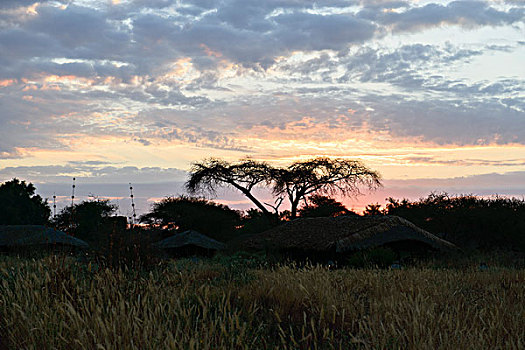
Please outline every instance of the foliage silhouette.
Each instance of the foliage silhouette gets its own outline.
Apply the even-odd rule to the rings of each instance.
[[[63,208],[59,214],[54,218],[54,224],[58,229],[63,230],[73,235],[90,243],[100,243],[101,240],[106,240],[111,230],[111,228],[108,222],[108,218],[114,214],[117,209],[116,205],[112,204],[107,200],[96,199],[86,201]]]
[[[144,223],[161,225],[175,228],[180,232],[192,229],[204,234],[219,241],[224,241],[232,237],[235,233],[236,227],[240,225],[241,216],[239,212],[231,209],[225,205],[212,202],[205,199],[185,196],[178,197],[168,197],[154,204],[151,212],[140,217],[140,221]]]
[[[385,212],[389,215],[397,215],[405,218],[417,225],[450,241],[463,248],[476,248],[484,250],[503,249],[519,250],[525,252],[525,199],[499,197],[487,198],[481,198],[471,195],[450,196],[446,193],[432,193],[427,197],[412,202],[406,199],[400,200],[389,198]]]
[[[305,200],[308,195],[316,194],[352,196],[360,193],[359,186],[364,186],[370,189],[374,189],[381,186],[380,175],[376,172],[368,168],[359,161],[343,159],[336,159],[321,157],[294,163],[285,168],[279,168],[274,170],[272,175],[273,185],[273,193],[277,196],[282,196],[287,198],[290,203],[290,216],[293,220],[297,215],[297,209],[301,200]]]
[[[270,219],[261,211],[253,208],[246,211],[242,218],[241,225],[240,233],[244,234],[248,234],[259,233],[267,230],[271,228],[276,226],[279,222],[279,218],[275,216]]]
[[[308,203],[300,208],[298,212],[300,217],[333,217],[341,215],[358,215],[358,214],[348,209],[341,203],[330,197],[321,195],[313,195],[308,198]]]
[[[262,202],[255,197],[252,192],[255,187],[259,185],[268,185],[271,181],[271,168],[268,164],[248,159],[244,159],[234,163],[230,163],[216,158],[210,158],[193,164],[190,171],[190,177],[186,184],[186,188],[190,194],[194,194],[200,192],[215,193],[216,189],[222,186],[227,186],[235,188],[248,198],[268,217],[272,217],[272,215]]]
[[[381,204],[377,203],[373,204],[368,204],[363,212],[363,215],[368,216],[380,215],[384,215],[385,213],[385,211],[381,209]]]
[[[219,186],[229,186],[237,189],[253,202],[270,220],[274,218],[283,199],[287,199],[290,204],[290,218],[295,219],[300,202],[310,195],[317,194],[333,195],[338,194],[345,196],[359,194],[359,186],[365,186],[371,189],[381,186],[379,174],[365,166],[360,161],[319,157],[305,161],[295,162],[285,168],[273,167],[266,163],[249,160],[241,160],[236,163],[231,163],[217,159],[208,159],[201,162],[194,163],[190,171],[190,177],[186,184],[186,188],[190,193],[203,192],[214,193]],[[275,214],[271,213],[262,202],[253,195],[253,188],[264,185],[269,186],[276,198],[275,205],[266,204],[274,209]]]
[[[47,200],[43,200],[40,196],[35,194],[35,186],[31,183],[26,183],[15,178],[0,185],[0,224],[5,225],[24,225],[33,224],[38,225],[47,224],[51,213]]]

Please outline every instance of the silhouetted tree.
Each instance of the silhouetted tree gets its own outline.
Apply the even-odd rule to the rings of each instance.
[[[525,251],[525,199],[499,197],[489,198],[481,198],[471,195],[450,196],[446,193],[431,193],[428,197],[413,201],[388,198],[386,209],[387,214],[400,216],[405,218],[417,225],[450,241],[465,248],[495,249],[493,248],[514,249]]]
[[[382,209],[381,208],[381,204],[377,203],[373,204],[368,204],[364,211],[363,210],[363,215],[366,216],[384,215],[385,213],[386,212]]]
[[[267,230],[279,224],[275,217],[270,218],[261,211],[253,208],[246,211],[241,220],[241,227],[240,233],[244,234],[251,233],[259,233]]]
[[[215,193],[217,189],[222,186],[227,186],[232,187],[238,190],[255,204],[259,210],[269,217],[273,216],[261,201],[254,197],[252,192],[255,187],[259,185],[268,185],[271,181],[271,168],[268,164],[248,159],[241,160],[235,163],[230,163],[220,159],[210,158],[193,164],[190,171],[190,177],[186,184],[186,188],[188,192],[193,194],[201,192]]]
[[[54,224],[58,229],[63,230],[79,238],[90,242],[94,242],[106,239],[112,229],[108,224],[107,218],[113,215],[117,209],[116,205],[112,204],[107,200],[96,199],[86,201],[63,208],[54,220]]]
[[[337,195],[348,196],[355,195],[360,193],[359,186],[364,186],[373,189],[381,186],[380,179],[380,175],[376,172],[368,168],[359,161],[342,159],[335,159],[321,157],[291,164],[289,167],[274,169],[271,177],[273,185],[273,195],[286,197],[290,203],[290,216],[293,220],[297,215],[297,209],[301,201],[310,195],[314,194]]]
[[[26,183],[15,178],[0,185],[0,224],[5,225],[18,225],[35,224],[39,225],[48,223],[49,217],[51,213],[47,200],[43,200],[40,196],[35,194],[35,186],[31,183]]]
[[[360,162],[352,160],[325,158],[322,157],[300,162],[296,162],[285,168],[276,168],[265,163],[251,160],[242,160],[236,163],[229,163],[225,161],[216,159],[210,159],[194,163],[190,171],[190,177],[185,186],[190,193],[203,192],[214,193],[219,186],[229,186],[237,189],[248,198],[270,219],[278,217],[278,208],[283,199],[288,199],[290,203],[290,217],[295,219],[300,201],[313,194],[322,194],[331,195],[340,194],[344,196],[359,194],[359,186],[365,186],[371,189],[381,186],[379,173],[369,169]],[[275,213],[271,213],[261,201],[254,197],[252,191],[255,187],[261,185],[270,186],[277,199],[275,205],[266,204],[274,209]]]
[[[298,212],[300,217],[335,217],[341,215],[359,215],[352,211],[347,209],[343,204],[330,197],[321,195],[313,195],[308,198],[308,203],[300,208]]]
[[[157,224],[163,226],[173,226],[180,232],[192,229],[207,235],[212,238],[223,241],[232,237],[235,233],[236,227],[240,225],[241,216],[239,212],[231,209],[225,205],[220,204],[200,198],[182,196],[178,197],[168,197],[154,204],[151,212],[140,217],[141,222],[152,224]]]

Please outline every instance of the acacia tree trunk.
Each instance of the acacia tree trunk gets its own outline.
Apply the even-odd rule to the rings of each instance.
[[[290,219],[295,219],[297,216],[297,210],[300,200],[300,198],[302,197],[298,196],[294,199],[290,199],[291,209]]]
[[[241,186],[233,182],[230,182],[231,185],[236,188],[255,204],[263,213],[268,220],[273,221],[275,220],[276,216],[271,213],[259,200],[252,195],[249,189]]]
[[[273,218],[273,214],[258,200],[247,190],[241,190],[243,194],[255,204],[264,214],[266,216],[269,218]]]

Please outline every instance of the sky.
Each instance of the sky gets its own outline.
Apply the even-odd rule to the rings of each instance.
[[[184,194],[183,185],[191,163],[212,156],[232,161],[247,157],[283,166],[297,160],[325,156],[359,159],[382,175],[384,188],[343,202],[357,211],[369,202],[383,203],[388,196],[416,199],[437,190],[460,194],[525,196],[525,0],[476,1],[300,0],[119,0],[1,0],[0,5],[0,182],[14,177],[33,182],[45,199],[56,193],[60,208],[70,202],[72,178],[76,177],[77,200],[89,198],[107,198],[118,204],[122,215],[130,215],[129,183],[133,184],[139,213],[148,211],[152,203],[166,196]],[[250,208],[250,201],[227,189],[218,193],[215,199],[239,209]],[[260,197],[270,196],[261,190]]]

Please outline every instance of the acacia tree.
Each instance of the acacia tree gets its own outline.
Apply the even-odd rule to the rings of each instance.
[[[273,172],[273,168],[264,162],[260,162],[248,159],[244,159],[234,163],[230,163],[226,161],[214,158],[210,158],[193,164],[190,171],[190,177],[185,186],[188,192],[192,194],[206,192],[214,194],[217,188],[223,186],[229,186],[238,190],[249,199],[268,217],[273,217],[272,213],[254,196],[252,192],[255,187],[259,185],[268,185],[272,182],[271,175]]]
[[[341,159],[334,159],[321,157],[301,162],[296,162],[285,168],[276,168],[265,163],[252,160],[242,160],[236,163],[230,163],[214,158],[194,163],[190,171],[190,178],[186,184],[186,188],[190,193],[203,192],[215,193],[218,187],[226,185],[237,189],[253,202],[268,218],[276,217],[252,193],[253,188],[259,185],[270,186],[277,199],[276,203],[281,203],[283,198],[288,199],[290,203],[291,218],[297,217],[297,209],[301,200],[306,200],[307,196],[315,194],[333,195],[338,194],[348,196],[360,193],[359,186],[365,186],[371,189],[381,186],[379,173],[371,170],[358,161]],[[273,206],[276,213],[279,206]]]
[[[274,195],[287,198],[290,203],[290,217],[293,218],[297,217],[297,209],[301,200],[306,200],[307,196],[314,194],[334,195],[339,194],[343,196],[348,196],[355,195],[360,193],[359,186],[364,186],[370,189],[374,189],[381,186],[380,175],[376,172],[363,165],[360,161],[341,159],[333,159],[325,157],[320,157],[300,162],[296,162],[285,168],[274,169],[271,177],[273,181],[273,191]]]

